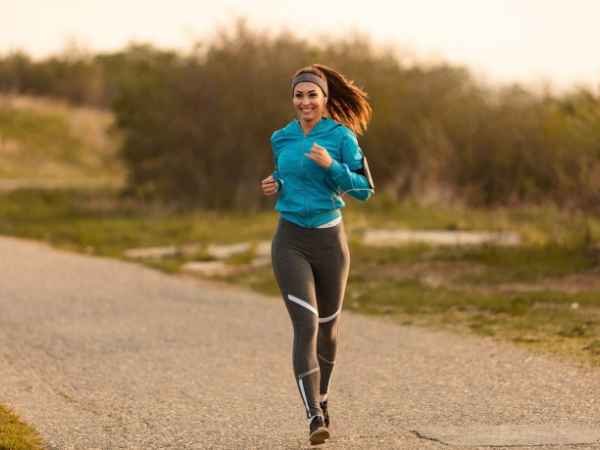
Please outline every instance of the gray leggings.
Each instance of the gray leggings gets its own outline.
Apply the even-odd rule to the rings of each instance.
[[[343,223],[329,228],[304,228],[281,218],[272,241],[272,260],[273,270],[293,325],[293,366],[297,384],[309,419],[316,415],[322,415],[319,398],[326,400],[336,357],[338,324],[349,270],[350,256]]]

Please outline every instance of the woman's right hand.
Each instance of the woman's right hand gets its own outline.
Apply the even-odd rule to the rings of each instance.
[[[269,196],[276,194],[278,189],[277,183],[273,176],[271,175],[261,181],[261,185],[262,189],[264,195]]]

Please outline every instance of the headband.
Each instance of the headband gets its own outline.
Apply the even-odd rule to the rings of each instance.
[[[325,96],[328,96],[328,88],[326,80],[325,80],[318,76],[312,73],[307,72],[303,72],[297,76],[292,80],[292,94],[296,84],[303,82],[310,82],[316,84],[320,87],[323,92]]]

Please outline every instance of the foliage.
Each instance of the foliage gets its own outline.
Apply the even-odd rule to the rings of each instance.
[[[379,192],[385,191],[393,198],[415,198],[422,202],[450,201],[488,207],[501,205],[548,204],[598,213],[600,202],[600,98],[585,87],[558,95],[547,92],[536,93],[517,85],[490,87],[475,80],[466,68],[447,64],[405,63],[397,48],[377,48],[363,35],[324,39],[315,45],[285,32],[274,35],[253,31],[240,19],[231,30],[220,31],[210,42],[197,43],[193,51],[185,54],[137,43],[117,52],[93,55],[77,52],[34,62],[24,53],[13,53],[0,59],[0,90],[60,96],[73,101],[112,108],[124,137],[122,155],[129,172],[129,192],[143,198],[159,199],[172,205],[191,207],[262,209],[271,205],[273,200],[261,197],[258,181],[272,171],[269,135],[295,116],[290,103],[289,78],[296,68],[319,61],[338,69],[368,91],[374,110],[374,119],[360,143],[368,156]]]

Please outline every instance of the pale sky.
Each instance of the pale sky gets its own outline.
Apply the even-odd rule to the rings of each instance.
[[[247,17],[252,27],[273,32],[286,28],[302,37],[314,38],[328,32],[338,36],[355,29],[370,35],[375,43],[395,44],[422,58],[436,58],[469,65],[481,76],[490,80],[535,82],[549,81],[558,87],[566,87],[574,83],[584,83],[598,89],[600,83],[600,0],[401,0],[389,1],[371,0],[349,1],[279,0],[143,0],[0,0],[0,53],[20,48],[37,57],[61,51],[69,39],[75,39],[91,50],[111,50],[121,48],[132,40],[151,42],[162,47],[188,48],[196,39],[212,36],[217,27],[230,25],[237,16]]]

